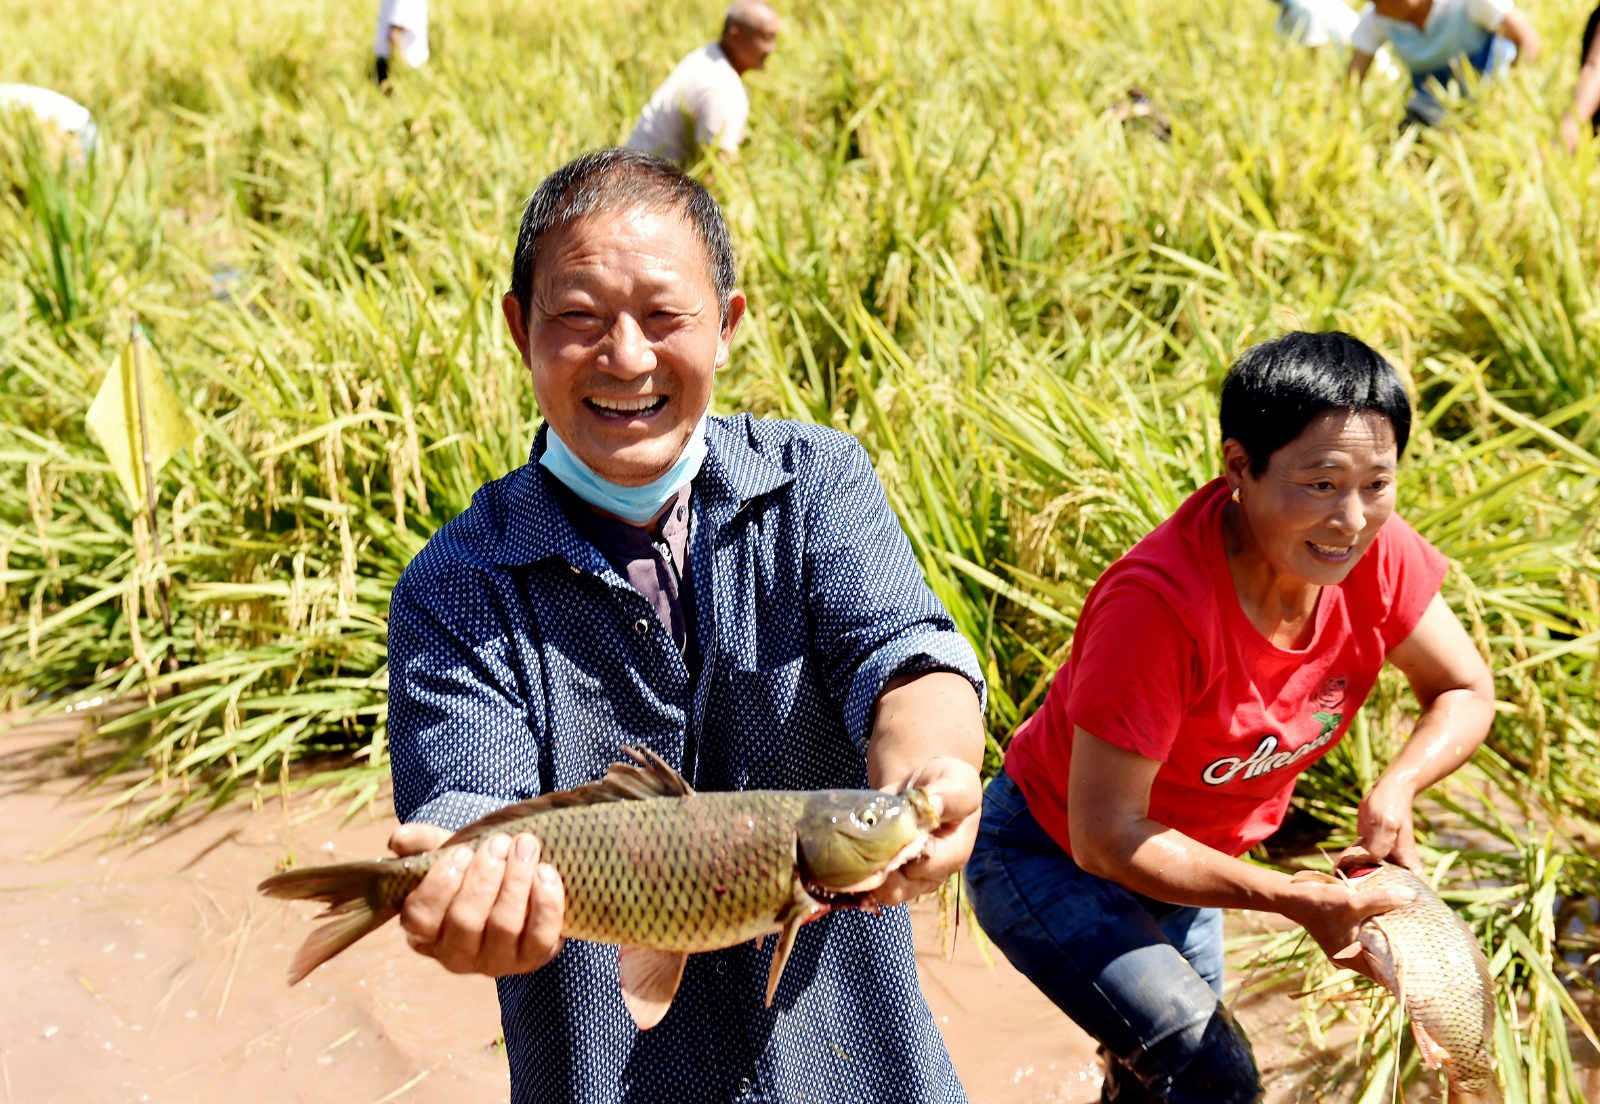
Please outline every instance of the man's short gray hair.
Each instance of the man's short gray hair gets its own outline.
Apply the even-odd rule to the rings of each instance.
[[[548,175],[529,199],[522,218],[515,252],[509,292],[527,313],[540,245],[550,232],[600,213],[642,209],[674,212],[686,218],[704,246],[707,264],[718,296],[719,317],[725,321],[736,278],[735,260],[727,227],[718,204],[698,181],[667,160],[625,148],[611,147],[581,155]]]
[[[732,0],[725,15],[723,26],[724,37],[732,27],[756,28],[762,21],[762,17],[771,11],[770,6],[759,0]]]

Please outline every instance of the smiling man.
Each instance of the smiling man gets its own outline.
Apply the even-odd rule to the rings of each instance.
[[[503,312],[544,416],[527,465],[487,486],[426,545],[401,578],[391,605],[389,736],[399,818],[392,846],[403,854],[438,845],[451,830],[503,804],[594,780],[632,744],[647,744],[700,790],[927,787],[943,814],[932,848],[878,892],[886,906],[931,890],[966,860],[978,822],[983,686],[974,653],[927,587],[862,447],[843,433],[807,424],[709,414],[713,385],[746,310],[721,212],[703,187],[666,161],[615,148],[584,156],[553,173],[529,200]],[[965,1098],[917,983],[906,910],[833,913],[801,930],[770,1009],[764,999],[772,941],[691,956],[672,1008],[651,1031],[637,1030],[619,995],[617,948],[561,938],[562,880],[526,834],[435,865],[401,914],[411,946],[452,970],[498,976],[513,1101],[799,1101],[830,1085],[830,1100],[948,1102]]]

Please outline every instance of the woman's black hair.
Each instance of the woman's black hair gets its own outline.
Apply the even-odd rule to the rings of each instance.
[[[1403,455],[1409,436],[1412,409],[1403,383],[1392,364],[1368,345],[1345,332],[1293,332],[1250,348],[1230,367],[1221,389],[1220,416],[1222,440],[1236,439],[1244,448],[1252,475],[1263,474],[1273,453],[1300,435],[1313,419],[1328,411],[1371,412],[1385,416],[1393,430],[1398,456]]]

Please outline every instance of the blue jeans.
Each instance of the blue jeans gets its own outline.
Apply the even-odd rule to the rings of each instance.
[[[1098,1042],[1109,1063],[1103,1100],[1120,1104],[1254,1104],[1262,1099],[1260,1079],[1248,1041],[1221,1003],[1223,959],[1221,911],[1158,902],[1082,870],[1038,824],[1013,780],[1002,770],[985,789],[979,834],[966,873],[974,912],[985,933],[1021,973]]]
[[[1490,77],[1509,67],[1518,55],[1516,45],[1502,36],[1490,34],[1476,51],[1462,56],[1455,65],[1432,71],[1412,72],[1413,92],[1406,104],[1407,120],[1433,126],[1442,120],[1444,107],[1438,98],[1438,92],[1456,85],[1465,93],[1466,87],[1462,77],[1467,65],[1484,79]]]

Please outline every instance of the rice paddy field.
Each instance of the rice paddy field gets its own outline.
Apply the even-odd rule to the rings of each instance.
[[[1482,938],[1498,982],[1500,1073],[1510,1103],[1583,1100],[1580,1068],[1600,1061],[1585,1012],[1600,974],[1600,385],[1600,142],[1557,153],[1584,12],[1530,4],[1546,54],[1457,105],[1447,128],[1400,133],[1403,88],[1375,74],[1358,90],[1344,86],[1342,53],[1294,46],[1273,35],[1274,6],[1205,0],[909,0],[793,7],[769,68],[751,76],[752,128],[740,161],[715,172],[751,306],[715,406],[834,424],[867,445],[932,583],[981,654],[991,685],[989,769],[1062,660],[1083,594],[1104,567],[1219,469],[1215,394],[1225,366],[1249,344],[1294,328],[1350,330],[1385,352],[1409,379],[1419,418],[1402,471],[1401,512],[1454,562],[1444,591],[1497,672],[1498,715],[1486,748],[1423,809],[1428,858],[1446,895]],[[624,139],[642,102],[686,50],[715,36],[722,9],[713,3],[460,0],[434,6],[432,61],[379,96],[369,77],[373,11],[319,0],[166,3],[0,0],[10,81],[47,85],[93,108],[102,146],[86,165],[62,164],[32,131],[8,124],[0,140],[0,707],[51,713],[99,697],[146,702],[107,729],[124,753],[105,797],[156,819],[195,806],[310,784],[342,786],[353,805],[376,792],[384,769],[387,595],[404,564],[483,482],[524,462],[539,412],[498,314],[520,205],[544,174],[578,152]],[[198,437],[155,476],[155,520],[131,503],[86,425],[86,411],[137,325],[142,361],[181,396]],[[1300,783],[1295,835],[1334,849],[1351,839],[1356,801],[1403,736],[1414,707],[1401,679],[1386,677],[1347,740]],[[1337,1016],[1363,1025],[1325,1099],[1370,1102],[1434,1082],[1386,1004],[1305,1000],[1297,1030],[1314,1046]],[[1239,946],[1254,984],[1344,988],[1309,942],[1279,935]],[[1171,119],[1170,141],[1113,111],[1135,84]]]

